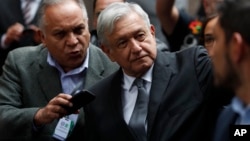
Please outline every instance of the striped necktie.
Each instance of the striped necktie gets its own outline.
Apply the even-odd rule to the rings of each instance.
[[[28,25],[31,21],[32,20],[31,17],[32,19],[31,10],[31,6],[32,0],[26,0],[26,5],[24,6],[23,13],[24,19],[26,24]]]

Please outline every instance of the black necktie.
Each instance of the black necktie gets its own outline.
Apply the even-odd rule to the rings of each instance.
[[[148,106],[148,99],[147,92],[144,86],[143,85],[143,80],[141,79],[136,79],[134,83],[137,86],[138,90],[138,94],[136,102],[131,118],[129,122],[129,126],[132,128],[135,133],[135,134],[137,137],[137,141],[146,141],[147,139],[145,127],[146,123],[147,112]]]

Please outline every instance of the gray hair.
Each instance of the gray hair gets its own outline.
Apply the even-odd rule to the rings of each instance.
[[[38,25],[41,30],[44,31],[44,25],[46,24],[45,17],[45,12],[46,8],[48,8],[50,6],[57,5],[67,1],[70,1],[70,0],[42,0],[41,2],[41,6],[39,8],[39,14]],[[88,15],[85,4],[84,4],[83,0],[71,0],[72,1],[74,1],[82,10],[83,17],[87,18],[85,19],[88,20]]]
[[[125,2],[126,3],[120,2],[116,2],[111,4],[101,12],[98,18],[97,25],[97,33],[101,43],[107,43],[105,36],[105,34],[109,34],[113,31],[115,23],[120,19],[132,13],[135,13],[141,17],[145,22],[148,27],[150,27],[151,26],[150,21],[148,15],[138,4]]]

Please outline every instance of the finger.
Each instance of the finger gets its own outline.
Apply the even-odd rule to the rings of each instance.
[[[22,33],[24,29],[24,26],[22,24],[18,23],[14,24],[11,28],[13,30],[18,33]]]
[[[30,25],[28,28],[33,30],[34,31],[38,31],[40,29],[38,27],[34,25]]]
[[[73,105],[70,101],[70,100],[72,97],[71,95],[65,94],[60,94],[58,95],[49,102],[50,106],[51,104],[53,108],[53,112],[59,113],[62,114],[66,114],[67,112],[67,107],[72,107]]]
[[[67,112],[63,106],[61,105],[59,105],[55,104],[54,100],[51,100],[47,106],[45,108],[47,112],[45,113],[47,113],[47,117],[48,117],[52,120],[60,118],[66,115],[67,113]]]
[[[79,114],[80,112],[79,108],[78,110],[73,113],[74,114]]]

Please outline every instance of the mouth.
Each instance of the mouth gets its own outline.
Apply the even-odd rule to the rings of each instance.
[[[73,51],[75,52],[70,52],[69,55],[70,58],[77,58],[81,56],[80,52],[78,51]]]
[[[139,56],[133,59],[132,58],[132,62],[140,61],[141,60],[147,56],[145,55],[141,56]]]

